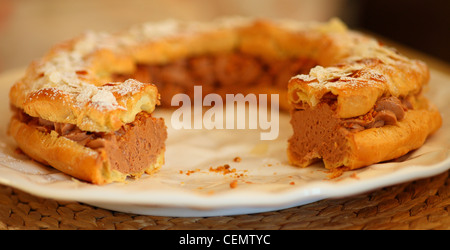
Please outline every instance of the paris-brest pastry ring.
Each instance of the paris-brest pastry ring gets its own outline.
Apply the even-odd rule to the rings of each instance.
[[[10,102],[14,114],[10,122],[9,133],[16,141],[21,150],[35,160],[51,166],[76,178],[97,184],[104,184],[156,171],[163,165],[167,132],[163,119],[151,116],[158,104],[168,105],[173,94],[182,92],[192,94],[193,85],[202,84],[204,93],[280,93],[280,107],[291,112],[294,135],[289,139],[287,153],[292,164],[303,168],[321,158],[328,169],[353,169],[396,158],[422,145],[427,137],[441,126],[440,113],[422,96],[422,88],[429,80],[428,68],[423,62],[409,59],[382,45],[374,39],[347,29],[338,19],[325,23],[302,23],[286,20],[253,20],[237,18],[229,18],[212,22],[201,23],[170,21],[142,24],[118,33],[87,32],[81,36],[55,46],[42,58],[30,64],[24,76],[10,90]]]

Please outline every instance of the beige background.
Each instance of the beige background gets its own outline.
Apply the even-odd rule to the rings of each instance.
[[[142,22],[164,20],[170,18],[175,18],[185,20],[209,20],[217,17],[234,15],[258,17],[281,18],[289,18],[299,20],[325,21],[340,14],[346,0],[165,0],[154,0],[150,1],[134,0],[0,0],[0,72],[28,65],[30,61],[41,56],[54,44],[77,35],[86,30],[102,30],[111,31],[125,28],[133,24]]]

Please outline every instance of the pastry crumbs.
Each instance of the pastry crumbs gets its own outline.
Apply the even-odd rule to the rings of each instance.
[[[338,178],[338,177],[342,176],[342,175],[344,172],[349,170],[348,168],[344,167],[338,167],[340,168],[331,169],[324,172],[328,173],[327,177],[329,180]]]
[[[194,173],[199,172],[200,172],[200,169],[196,169],[194,170],[186,170],[185,172],[181,170],[180,169],[179,173],[182,174],[184,173],[188,176]]]
[[[222,166],[218,166],[217,168],[210,167],[209,170],[210,172],[223,173],[224,175],[232,173],[235,173],[236,171],[235,167],[234,169],[233,167],[232,170],[229,164],[226,164]]]
[[[357,175],[356,173],[353,173],[349,176],[352,178],[359,180],[360,179]]]
[[[229,164],[224,164],[226,165],[215,167],[217,168],[210,167],[209,170],[210,172],[221,173],[224,175],[231,174],[229,175],[233,175],[234,178],[242,178],[246,176],[246,174],[245,173],[249,171],[247,170],[243,170],[243,173],[238,173],[236,169],[231,167]]]

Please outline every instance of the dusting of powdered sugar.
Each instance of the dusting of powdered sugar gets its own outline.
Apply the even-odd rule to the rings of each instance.
[[[87,85],[76,95],[77,104],[81,107],[87,104],[92,105],[101,111],[107,110],[118,109],[127,110],[126,106],[121,105],[117,102],[116,95],[124,96],[129,94],[133,95],[141,91],[145,84],[133,79],[129,79],[124,82],[109,83],[103,86]]]
[[[123,96],[129,93],[133,94],[139,91],[143,84],[135,80],[122,83],[113,83],[102,86],[97,86],[90,82],[86,76],[93,73],[90,72],[87,57],[93,52],[99,49],[120,50],[121,43],[114,42],[114,38],[110,34],[104,33],[86,32],[74,45],[72,50],[61,50],[38,67],[37,72],[41,77],[30,83],[29,93],[43,93],[42,89],[53,89],[53,91],[45,91],[46,95],[53,93],[53,95],[62,94],[70,97],[74,102],[75,106],[82,108],[89,104],[100,110],[125,109],[125,107],[119,105],[113,92]],[[77,72],[84,72],[83,77],[80,77]]]
[[[335,81],[341,79],[346,79],[345,85],[355,81],[350,81],[349,75],[353,74],[356,71],[363,69],[365,65],[359,64],[354,64],[350,66],[342,68],[338,67],[327,67],[317,66],[311,69],[308,75],[304,74],[295,76],[294,78],[301,80],[305,82],[308,82],[308,86],[315,88],[328,87],[335,86],[341,84],[340,81]]]
[[[291,78],[293,79],[297,79],[301,80],[305,82],[310,82],[316,80],[317,78],[313,76],[304,74],[299,74],[301,75],[297,75]]]
[[[115,97],[111,92],[107,90],[102,89],[100,90],[99,90],[91,97],[91,101],[93,105],[97,107],[100,111],[101,110],[107,109],[105,110],[117,108],[119,106]],[[121,107],[125,109],[127,108],[123,107]]]
[[[375,58],[382,62],[384,70],[385,68],[394,70],[395,66],[399,64],[406,64],[410,67],[416,70],[419,70],[417,65],[404,56],[398,53],[394,49],[380,45],[378,41],[374,39],[367,39],[362,42],[360,41],[350,46],[350,54],[353,56],[346,57],[340,64],[345,66],[334,67],[334,66],[327,67],[317,66],[311,69],[309,74],[303,74],[292,77],[298,79],[306,83],[310,87],[318,89],[325,88],[331,88],[345,86],[355,86],[359,85],[363,82],[374,84],[381,82],[385,82],[388,80],[383,72],[379,71],[383,69],[377,68],[367,67],[367,65],[359,62],[366,59]],[[350,77],[351,74],[360,70],[364,70],[364,79]]]
[[[122,96],[130,94],[133,95],[139,92],[145,84],[138,81],[134,79],[129,79],[124,82],[120,82],[110,83],[107,85],[100,87],[103,89],[114,93]]]
[[[355,61],[360,60],[366,58],[376,58],[381,61],[382,61],[384,65],[391,65],[406,64],[414,69],[418,69],[416,64],[414,63],[408,58],[404,56],[397,52],[394,48],[382,45],[375,39],[369,39],[367,41],[355,44],[355,45],[350,47],[351,51],[350,56],[346,58],[346,61]]]
[[[55,95],[61,94],[69,96],[75,103],[73,104],[81,108],[87,105],[93,105],[100,110],[117,109],[124,109],[126,108],[118,104],[115,95],[124,95],[137,93],[141,88],[143,84],[135,80],[128,80],[122,83],[107,83],[102,86],[97,86],[89,80],[94,73],[90,71],[90,64],[89,56],[94,52],[100,49],[105,49],[116,53],[125,51],[132,47],[146,42],[169,37],[177,36],[181,36],[198,32],[209,31],[215,30],[219,28],[231,28],[241,26],[248,24],[249,19],[243,18],[224,18],[214,22],[207,23],[191,22],[183,22],[176,20],[169,20],[158,22],[149,22],[133,26],[126,30],[119,33],[112,34],[104,32],[87,31],[75,41],[75,43],[71,49],[58,49],[55,54],[45,60],[37,69],[37,79],[29,82],[29,94],[36,93],[43,89],[53,89],[45,94],[53,93]],[[81,76],[77,73],[82,72]]]
[[[235,16],[237,17],[227,17],[219,18],[214,21],[208,22],[200,22],[194,21],[186,22],[174,19],[169,19],[157,22],[148,22],[132,26],[127,31],[117,34],[116,39],[119,43],[127,45],[133,45],[145,42],[157,40],[162,38],[179,37],[187,35],[192,35],[196,33],[215,31],[219,29],[232,29],[248,25],[255,20],[250,18]]]

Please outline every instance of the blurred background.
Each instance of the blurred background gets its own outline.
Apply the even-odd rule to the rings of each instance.
[[[450,63],[450,0],[378,0],[374,1],[366,0],[149,0],[145,1],[141,0],[0,0],[0,72],[26,66],[32,60],[41,56],[54,44],[73,37],[87,30],[102,31],[113,31],[126,28],[133,24],[174,18],[184,20],[197,20],[206,21],[219,17],[232,15],[273,18],[288,18],[303,21],[326,21],[332,17],[339,17],[351,28],[375,34],[417,51],[445,63]]]

